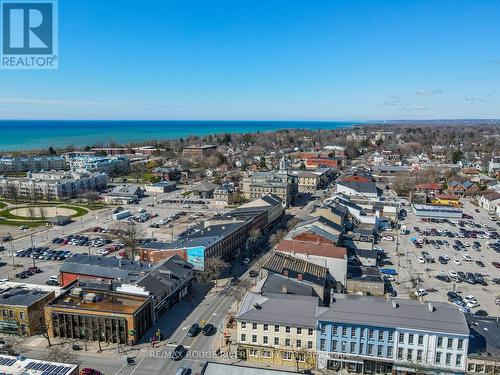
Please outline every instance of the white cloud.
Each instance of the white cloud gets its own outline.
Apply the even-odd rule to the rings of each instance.
[[[426,89],[422,90],[416,90],[415,93],[417,95],[429,96],[430,95],[440,94],[443,93],[443,90],[439,89]]]

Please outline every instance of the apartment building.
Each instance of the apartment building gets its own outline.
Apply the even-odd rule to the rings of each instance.
[[[225,184],[216,188],[213,193],[213,199],[215,207],[225,207],[234,204],[235,190],[234,186],[227,184]]]
[[[315,317],[319,298],[286,294],[261,294],[248,292],[242,302],[236,317],[237,327],[237,353],[238,359],[250,362],[304,369],[314,369],[316,365],[316,321]]]
[[[427,303],[406,299],[389,300],[384,298],[343,295],[335,295],[330,307],[322,309],[317,316],[319,331],[317,335],[318,359],[318,368],[336,370],[345,369],[350,372],[376,374],[463,374],[465,370],[469,338],[469,330],[464,314],[453,306],[445,303]]]
[[[42,199],[62,199],[75,197],[89,191],[98,191],[106,188],[107,184],[107,175],[103,173],[94,173],[90,174],[84,173],[74,173],[62,171],[49,171],[45,172],[28,172],[27,177],[23,178],[0,177],[0,190],[5,194],[10,189],[9,185],[14,187],[21,198],[27,198],[35,196]]]
[[[111,176],[115,176],[127,174],[130,168],[130,161],[128,158],[121,156],[115,156],[109,157],[89,155],[79,155],[81,156],[76,156],[69,159],[69,165],[71,170],[79,173],[84,172],[93,173],[97,172],[101,173],[105,173]]]
[[[44,313],[44,305],[54,298],[54,292],[20,286],[16,287],[9,287],[5,288],[0,291],[0,334],[9,334],[22,336],[27,335],[36,335],[43,331],[45,326]]]
[[[263,172],[254,172],[242,179],[242,192],[245,198],[249,200],[257,199],[267,194],[273,194],[277,196],[285,202],[286,206],[290,206],[296,199],[298,191],[298,177],[290,174],[285,170]]]
[[[191,146],[187,146],[183,148],[182,155],[185,158],[191,159],[194,158],[200,158],[207,157],[211,154],[215,152],[217,150],[217,146],[215,145],[195,145]]]
[[[61,170],[66,168],[66,162],[64,158],[60,156],[45,156],[23,157],[16,157],[2,156],[0,159],[0,173],[11,172],[22,172],[46,170]]]

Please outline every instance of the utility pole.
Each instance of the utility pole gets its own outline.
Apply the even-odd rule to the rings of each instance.
[[[15,267],[14,252],[12,239],[12,235],[10,233],[10,232],[8,233],[10,245],[11,251],[12,262],[12,266]]]
[[[30,234],[31,242],[31,247],[33,251],[34,249],[34,244],[33,237],[33,233]],[[36,258],[32,257],[33,263],[33,267],[37,266],[35,264],[35,259]]]

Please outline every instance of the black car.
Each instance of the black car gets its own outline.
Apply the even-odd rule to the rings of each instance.
[[[184,356],[186,352],[186,350],[183,345],[179,345],[175,347],[175,348],[171,353],[171,359],[175,361],[181,360]]]
[[[458,293],[451,291],[450,290],[447,294],[448,298],[451,299],[455,299],[462,300],[462,298]]]
[[[446,282],[451,282],[450,276],[449,278],[447,275],[443,275],[441,274],[436,276],[436,279]]]
[[[479,267],[484,268],[485,266],[483,262],[478,260],[478,261],[475,262]]]
[[[28,276],[25,272],[21,272],[17,274],[16,273],[15,277],[21,279],[26,279]]]
[[[205,325],[202,331],[202,334],[206,336],[211,336],[215,331],[215,327],[211,324],[209,323]]]
[[[200,328],[198,323],[194,323],[190,328],[187,334],[189,337],[193,337],[197,335],[199,332],[199,328]]]
[[[493,278],[492,281],[494,284],[500,284],[500,278]]]
[[[59,282],[56,280],[55,280],[50,279],[46,281],[46,285],[53,286],[59,286]]]
[[[439,263],[443,264],[447,264],[448,262],[446,259],[441,256],[438,258]]]
[[[474,315],[479,316],[488,316],[488,313],[484,310],[479,310],[475,312]]]
[[[251,277],[256,277],[260,274],[258,272],[254,270],[250,270],[249,275]]]

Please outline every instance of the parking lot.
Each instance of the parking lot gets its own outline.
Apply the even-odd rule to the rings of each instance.
[[[484,210],[475,211],[476,207],[464,201],[464,212],[474,219],[459,219],[424,221],[413,214],[410,207],[406,207],[408,215],[401,223],[410,231],[405,235],[399,235],[399,241],[381,241],[380,245],[386,252],[389,263],[388,267],[393,267],[399,272],[392,284],[398,295],[408,297],[419,289],[425,289],[423,300],[447,302],[448,298],[447,293],[454,290],[463,299],[472,295],[479,304],[471,303],[467,304],[473,314],[483,309],[490,315],[500,315],[500,306],[494,302],[500,294],[500,287],[492,281],[500,276],[500,270],[491,263],[500,261],[500,254],[487,244],[499,242],[495,234],[498,227],[496,222],[491,221]],[[395,252],[397,242],[399,251]]]

